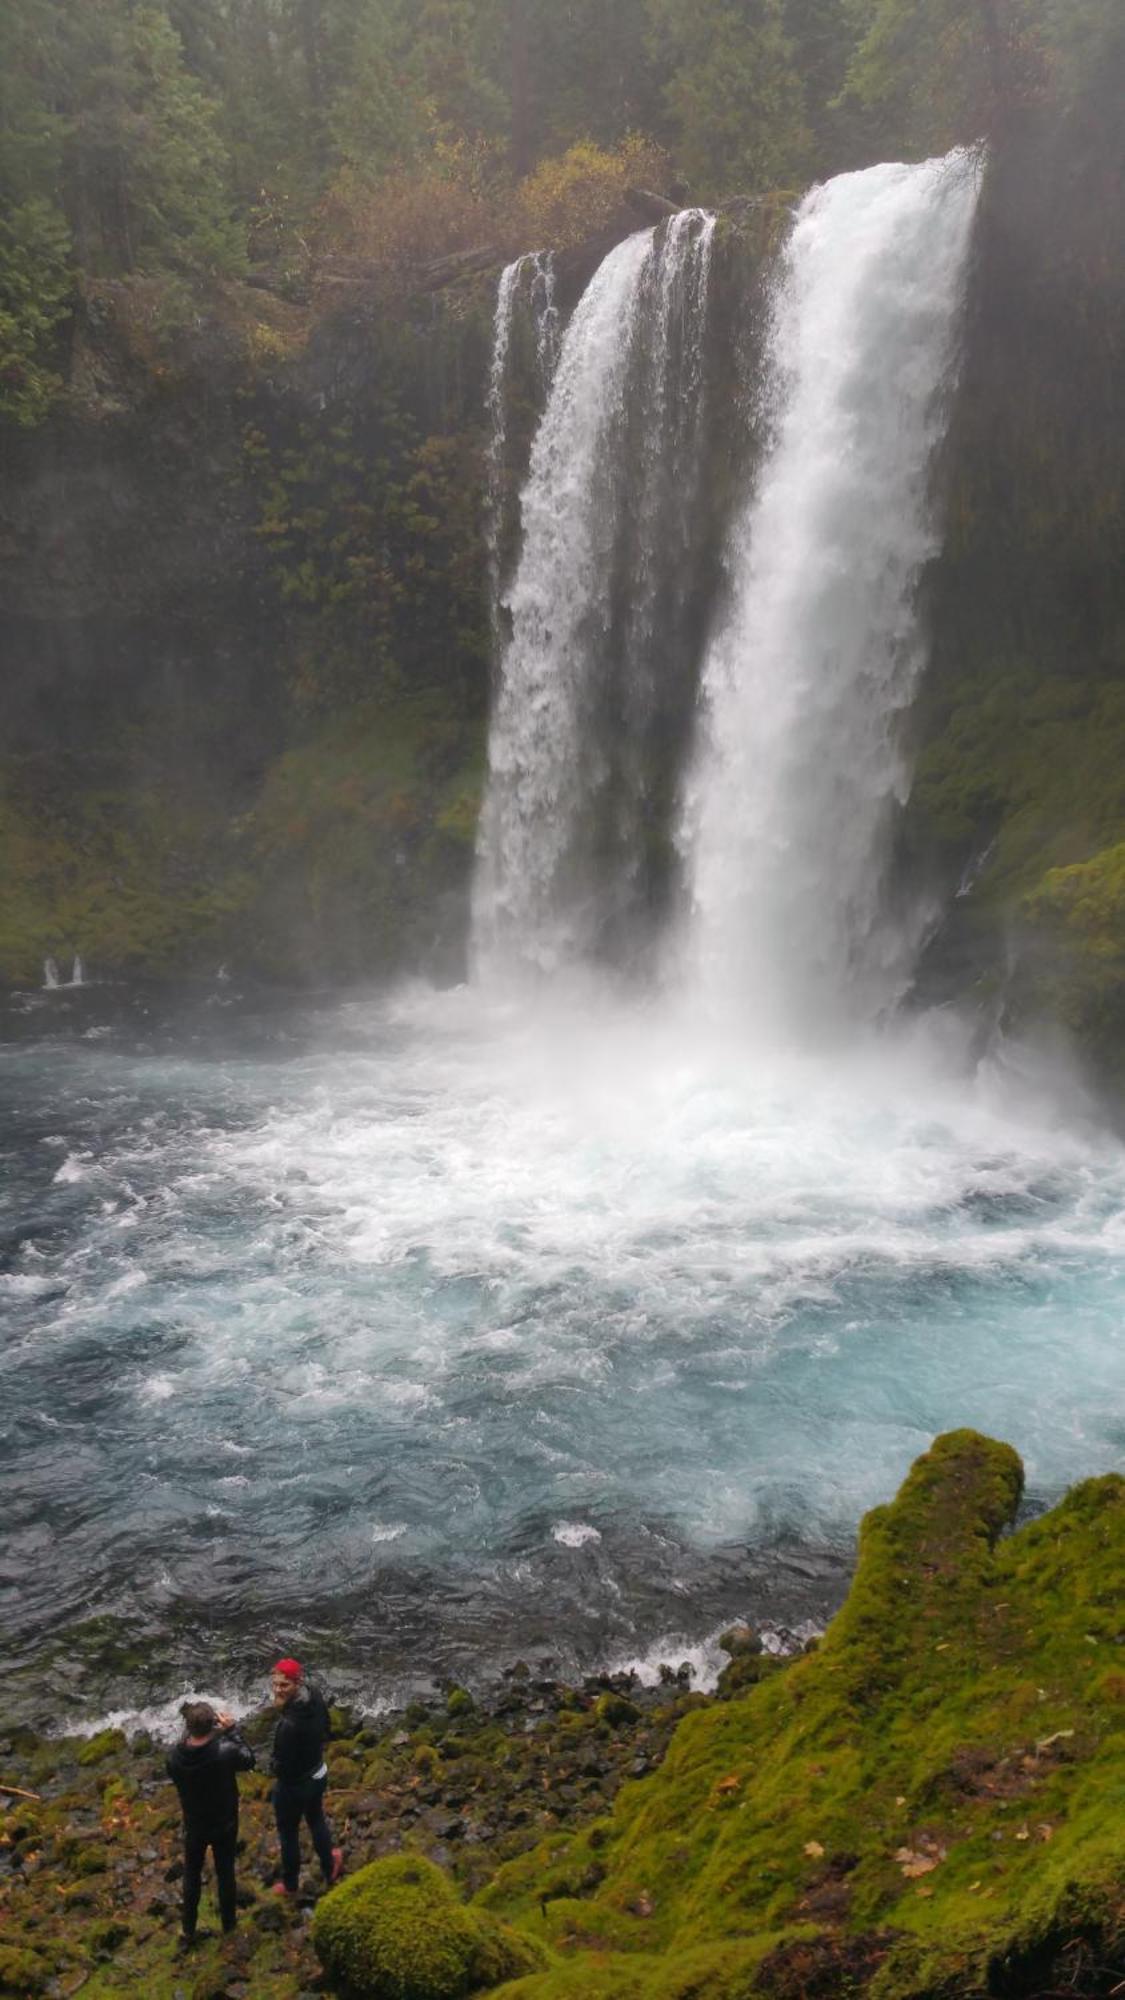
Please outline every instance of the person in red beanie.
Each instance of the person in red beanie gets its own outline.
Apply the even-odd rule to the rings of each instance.
[[[328,1782],[324,1751],[331,1732],[327,1706],[321,1693],[307,1681],[300,1662],[286,1657],[275,1665],[271,1678],[273,1702],[279,1712],[270,1764],[274,1775],[273,1801],[280,1845],[281,1879],[273,1893],[291,1897],[297,1893],[300,1874],[300,1825],[305,1819],[327,1885],[337,1882],[343,1871],[343,1851],[334,1845],[332,1831],[322,1806]]]

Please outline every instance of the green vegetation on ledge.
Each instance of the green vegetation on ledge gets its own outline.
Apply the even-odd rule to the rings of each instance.
[[[478,1900],[549,1949],[555,1969],[502,1989],[514,2000],[740,2000],[751,1995],[862,1991],[884,2000],[939,1994],[1042,1994],[1077,1970],[1074,1991],[1106,1993],[1119,1977],[1125,1913],[1125,1659],[1118,1649],[1125,1636],[1125,1481],[1113,1476],[1082,1485],[1051,1513],[1007,1538],[1023,1484],[1015,1453],[972,1432],[946,1435],[915,1466],[895,1502],[866,1517],[851,1596],[816,1652],[742,1697],[693,1713],[681,1724],[659,1773],[622,1791],[610,1820],[510,1864]]]

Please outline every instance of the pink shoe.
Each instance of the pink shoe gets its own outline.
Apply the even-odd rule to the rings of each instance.
[[[344,1859],[342,1849],[338,1848],[332,1848],[332,1866],[328,1879],[330,1887],[339,1881],[344,1871]]]
[[[271,1887],[270,1893],[279,1898],[292,1899],[298,1894],[297,1890],[288,1888],[283,1881],[277,1881]]]

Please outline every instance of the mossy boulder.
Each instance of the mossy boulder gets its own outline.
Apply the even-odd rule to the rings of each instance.
[[[114,1728],[107,1728],[90,1737],[78,1752],[77,1761],[80,1766],[89,1767],[99,1764],[126,1750],[127,1744],[123,1731]]]
[[[611,1728],[629,1727],[640,1720],[641,1712],[637,1705],[619,1692],[611,1690],[601,1693],[595,1703],[594,1712],[597,1720]]]
[[[1125,1796],[1125,1708],[1119,1650],[1125,1643],[1125,1480],[1113,1476],[1084,1483],[1050,1513],[1010,1534],[1022,1493],[1022,1466],[1013,1450],[968,1430],[945,1435],[915,1465],[895,1501],[864,1519],[852,1593],[817,1650],[736,1697],[685,1715],[658,1772],[622,1790],[594,1848],[590,1831],[557,1837],[502,1869],[476,1906],[514,1921],[545,1946],[550,1970],[505,1991],[504,2000],[643,2000],[848,1992],[886,2000],[1072,1990],[1105,1995],[1125,1974],[1125,1822],[1110,1802]]]
[[[312,1941],[328,1975],[354,2000],[454,2000],[532,1971],[542,1962],[536,1949],[494,1920],[465,1908],[443,1871],[419,1856],[399,1855],[371,1864],[325,1896],[317,1908]]]
[[[50,1968],[38,1954],[31,1950],[0,1945],[0,1994],[30,1996],[46,1993],[50,1977]]]

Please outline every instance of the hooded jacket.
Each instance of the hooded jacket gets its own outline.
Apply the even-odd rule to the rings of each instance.
[[[281,1712],[275,1731],[271,1763],[272,1770],[281,1783],[295,1785],[303,1783],[317,1774],[324,1761],[325,1746],[331,1735],[329,1713],[323,1696],[315,1687],[305,1683]]]
[[[214,1734],[203,1744],[193,1745],[185,1737],[170,1752],[166,1761],[167,1772],[177,1789],[186,1825],[196,1829],[224,1830],[238,1825],[238,1772],[253,1770],[255,1763],[254,1753],[235,1728]]]

